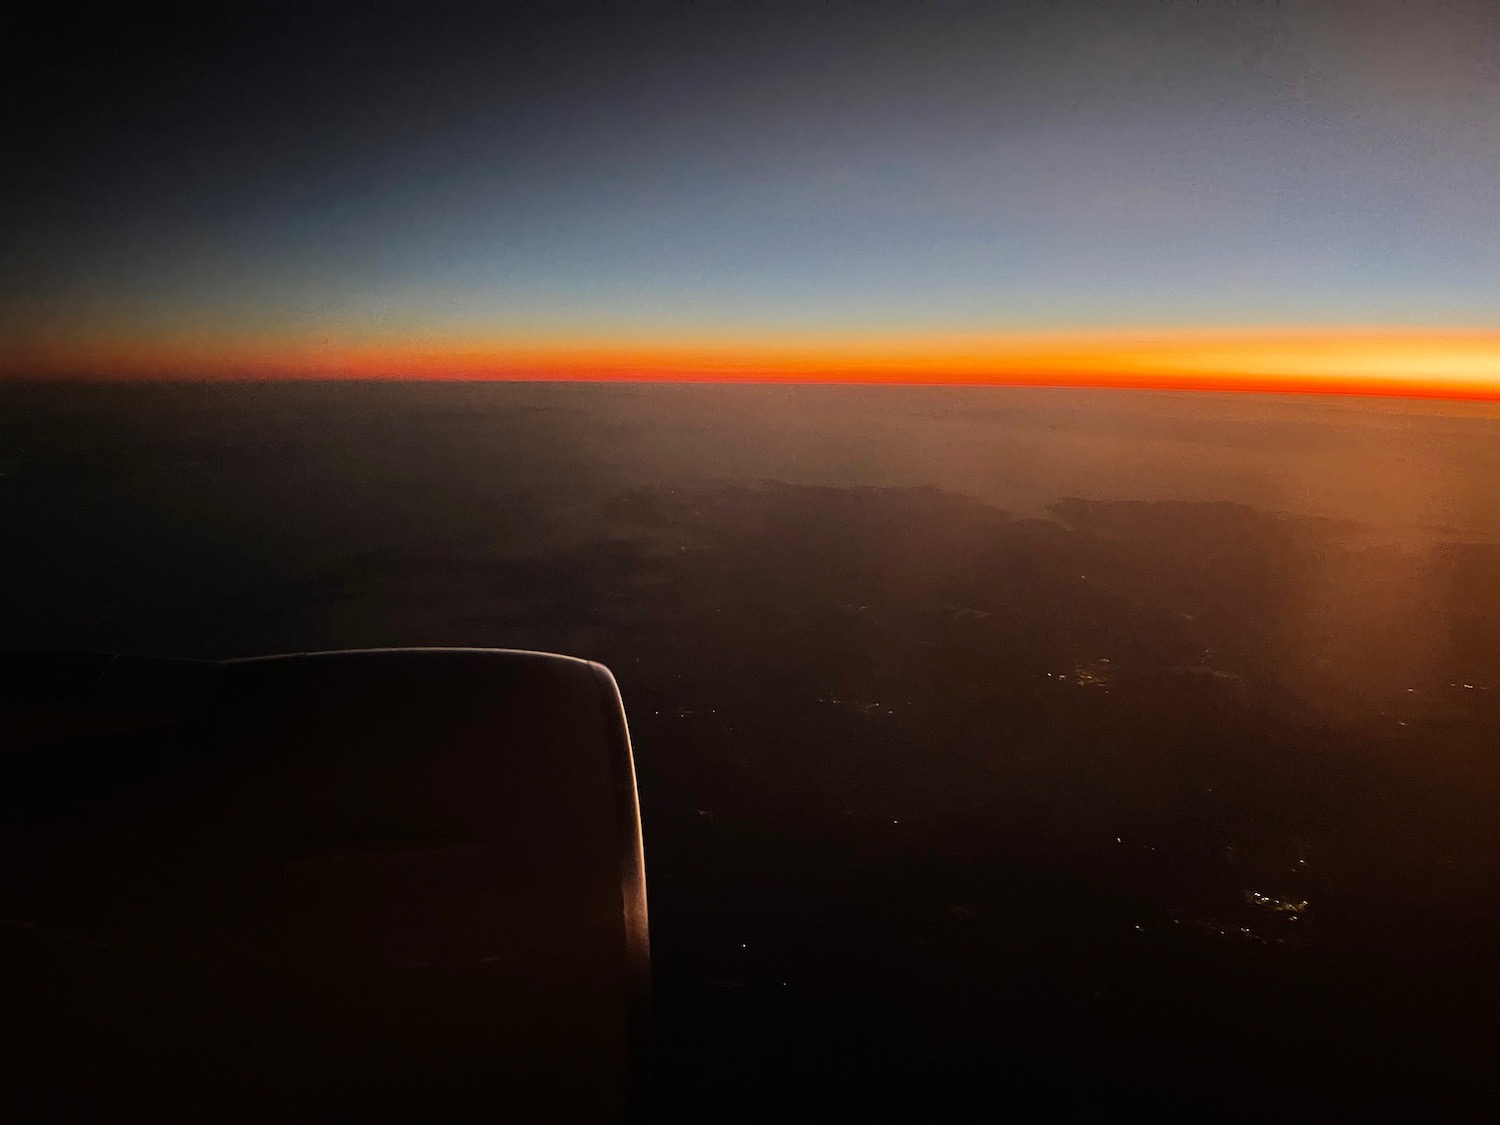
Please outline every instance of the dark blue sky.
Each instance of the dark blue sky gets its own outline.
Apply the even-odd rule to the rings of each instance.
[[[12,340],[186,332],[397,337],[411,331],[609,339],[782,332],[901,330],[1009,331],[1126,326],[1349,325],[1500,327],[1500,4],[1377,0],[754,4],[727,3],[470,5],[223,4],[22,10],[4,28],[6,166],[0,264],[0,326]]]

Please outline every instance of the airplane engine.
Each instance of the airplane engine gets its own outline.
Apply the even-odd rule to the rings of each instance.
[[[405,649],[303,654],[211,663],[59,653],[0,657],[0,995],[0,1119],[36,1121],[614,1121],[629,1113],[644,1075],[649,1001],[649,950],[644,868],[633,763],[621,697],[607,668],[581,659],[509,650]]]

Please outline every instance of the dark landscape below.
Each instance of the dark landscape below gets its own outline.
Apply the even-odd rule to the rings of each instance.
[[[1209,1119],[1485,1118],[1500,1090],[1500,529],[1490,491],[1500,419],[1454,407],[1411,418],[1388,407],[1090,392],[439,385],[43,386],[0,385],[0,650],[81,650],[212,658],[385,644],[536,648],[598,659],[615,671],[630,716],[643,806],[657,1006],[656,1117],[705,1120],[869,1113],[1093,1116],[1173,1109]]]

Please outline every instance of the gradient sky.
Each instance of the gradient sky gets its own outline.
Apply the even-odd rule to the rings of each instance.
[[[704,3],[145,5],[14,11],[0,28],[5,93],[0,254],[0,370],[13,375],[459,375],[630,377],[1074,378],[1196,380],[1427,380],[1436,391],[1500,393],[1500,5],[1488,0],[1041,0],[1025,3]]]

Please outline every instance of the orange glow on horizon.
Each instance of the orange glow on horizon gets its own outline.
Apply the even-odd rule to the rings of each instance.
[[[942,335],[712,337],[593,341],[450,336],[377,340],[333,337],[246,340],[210,335],[103,340],[66,346],[39,346],[0,357],[0,370],[14,378],[201,379],[367,379],[931,384],[1132,387],[1160,389],[1366,394],[1500,400],[1500,330],[1350,329],[1203,329]]]

